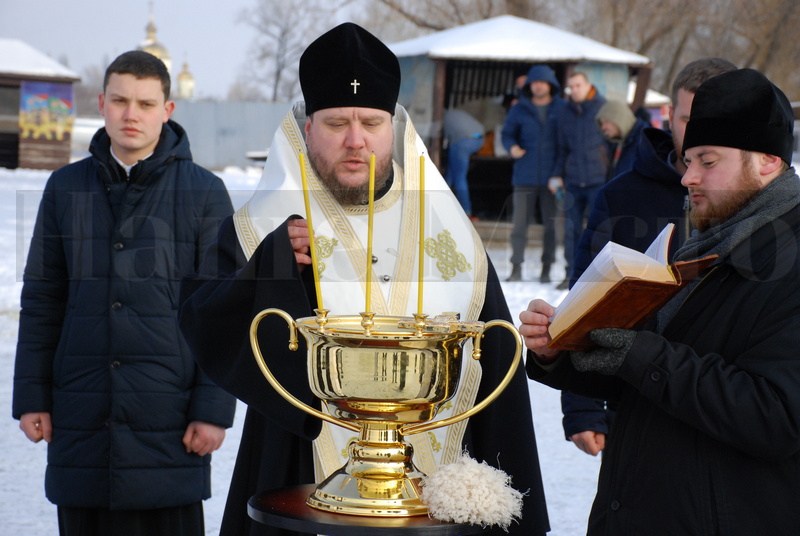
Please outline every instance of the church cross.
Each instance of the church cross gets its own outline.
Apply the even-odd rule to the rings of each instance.
[[[349,85],[353,86],[354,92],[354,94],[357,94],[357,89],[360,84],[357,80],[358,79],[354,79],[354,81]]]

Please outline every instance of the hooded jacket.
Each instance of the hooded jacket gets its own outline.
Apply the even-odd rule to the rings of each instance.
[[[543,65],[536,65],[530,69],[518,103],[509,110],[501,132],[502,142],[508,152],[513,145],[518,145],[527,152],[520,158],[515,159],[513,167],[512,186],[544,187],[555,170],[558,151],[557,127],[561,111],[565,105],[564,99],[557,94],[562,90],[551,68]],[[536,107],[531,101],[530,84],[535,81],[544,81],[550,84],[553,98],[546,108],[546,119],[542,121]]]
[[[636,154],[636,150],[642,130],[648,128],[648,124],[643,120],[635,116],[626,103],[619,101],[608,101],[601,107],[596,116],[597,123],[600,124],[603,119],[616,124],[620,131],[620,138],[611,140],[613,153],[610,172],[610,179],[626,171],[632,167]]]
[[[121,509],[149,509],[190,504],[210,497],[210,457],[187,453],[181,440],[189,423],[196,420],[227,427],[232,425],[235,399],[214,385],[198,368],[176,324],[181,276],[196,270],[205,247],[214,240],[221,219],[233,212],[230,199],[221,180],[192,162],[188,139],[182,127],[171,121],[165,125],[155,153],[132,168],[129,184],[110,154],[110,139],[103,128],[94,136],[90,149],[92,156],[54,172],[45,186],[24,275],[13,396],[13,417],[32,412],[50,412],[54,437],[49,444],[45,486],[47,498],[58,506]]]

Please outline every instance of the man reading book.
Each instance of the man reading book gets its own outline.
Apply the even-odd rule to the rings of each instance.
[[[683,144],[686,172],[682,181],[689,191],[694,233],[674,255],[674,261],[687,261],[717,254],[716,262],[669,301],[642,331],[619,329],[612,325],[589,332],[596,348],[583,351],[559,351],[548,346],[551,341],[548,327],[555,308],[536,299],[520,314],[521,330],[530,351],[526,368],[531,378],[554,387],[618,403],[618,411],[600,471],[598,490],[589,521],[588,536],[603,534],[664,536],[713,534],[791,536],[800,528],[800,479],[796,478],[800,460],[800,280],[800,179],[791,166],[794,122],[791,106],[782,91],[756,70],[742,69],[713,77],[699,87],[693,102]]]
[[[607,243],[612,242],[644,252],[667,222],[675,224],[668,260],[689,236],[689,211],[687,189],[680,183],[685,169],[682,152],[684,133],[695,94],[700,85],[711,77],[737,69],[736,65],[720,57],[705,57],[693,61],[684,66],[674,79],[670,92],[672,104],[669,108],[669,132],[655,127],[643,130],[637,147],[633,167],[607,183],[600,190],[575,253],[570,288]],[[613,404],[563,391],[561,395],[562,421],[565,437],[581,450],[594,456],[604,449],[614,414]]]

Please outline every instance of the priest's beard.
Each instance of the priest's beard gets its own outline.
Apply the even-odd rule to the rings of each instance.
[[[692,207],[690,214],[690,219],[694,228],[702,232],[731,218],[745,206],[762,188],[752,163],[749,159],[744,161],[738,177],[736,189],[728,191],[725,196],[713,203],[709,202],[705,211],[700,215],[696,207]]]
[[[316,152],[309,151],[309,160],[312,167],[321,181],[336,200],[343,205],[364,205],[369,203],[369,180],[358,186],[342,185],[338,179],[333,163],[327,162]],[[390,153],[379,162],[376,157],[375,170],[375,182],[374,189],[376,193],[384,189],[392,174],[392,154]]]

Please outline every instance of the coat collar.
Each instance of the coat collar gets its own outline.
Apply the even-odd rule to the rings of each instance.
[[[170,120],[163,125],[159,141],[153,154],[146,159],[138,163],[132,170],[130,179],[132,183],[144,184],[155,170],[168,162],[177,159],[192,160],[188,138],[184,129],[176,122]],[[117,165],[110,153],[110,139],[104,126],[96,132],[90,144],[91,155],[112,170]]]

